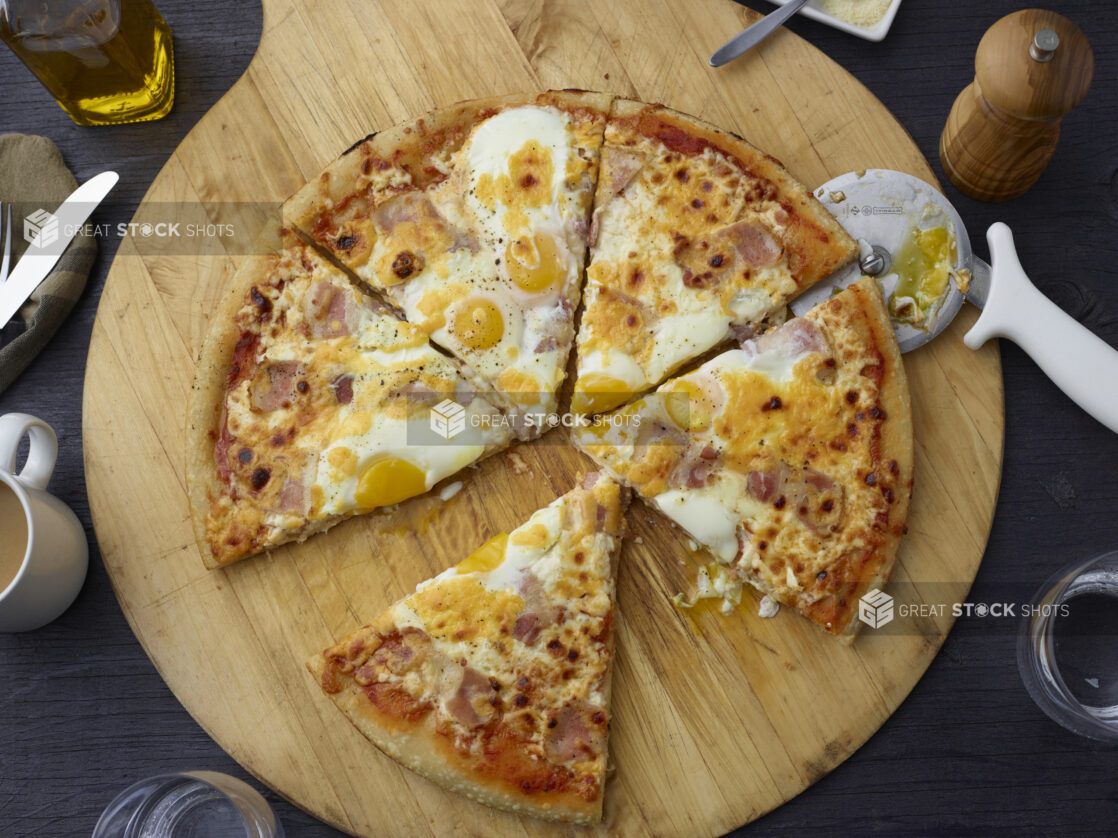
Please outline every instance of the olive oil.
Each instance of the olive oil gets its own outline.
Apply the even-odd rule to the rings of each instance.
[[[0,0],[0,35],[76,123],[83,125],[107,125],[159,119],[172,109],[174,89],[172,38],[170,28],[150,0]]]

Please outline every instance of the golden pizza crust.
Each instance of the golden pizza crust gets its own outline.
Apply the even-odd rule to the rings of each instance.
[[[434,394],[466,383],[460,363],[435,351],[418,329],[398,319],[348,281],[344,274],[285,229],[280,250],[251,258],[235,273],[203,347],[189,404],[186,453],[192,523],[206,567],[218,567],[325,530],[348,517],[407,499],[410,495],[363,505],[323,509],[323,491],[318,482],[304,483],[307,464],[335,441],[331,427],[343,436],[364,433],[377,421],[397,420],[407,405],[394,398],[393,388],[419,386]],[[323,286],[334,289],[324,298],[328,307],[339,293],[372,320],[382,320],[386,326],[378,331],[374,355],[362,354],[364,350],[339,346],[336,340],[349,332],[308,333],[305,306]],[[278,342],[280,365],[291,362],[292,338],[301,370],[296,404],[279,404],[279,409],[296,411],[277,425],[268,424],[273,407],[254,407],[257,360],[265,367],[273,359],[270,341]],[[359,408],[344,422],[330,423],[336,409],[354,400],[353,375],[349,376],[349,398],[343,402],[334,390],[336,380],[356,372]],[[339,482],[353,477],[358,458],[343,445],[329,462]],[[398,370],[375,359],[379,351],[421,352],[422,363],[408,362]],[[479,459],[503,448],[509,437],[498,431],[488,434]],[[274,294],[293,293],[295,311],[275,309]],[[228,449],[234,442],[244,459],[234,462]],[[304,497],[284,499],[289,486]],[[382,374],[362,378],[376,364]],[[381,481],[389,488],[395,475]],[[451,476],[439,473],[434,482]]]
[[[371,741],[387,755],[448,790],[506,811],[562,822],[589,824],[600,820],[604,790],[613,649],[615,560],[622,534],[628,493],[607,475],[596,473],[505,538],[519,545],[553,544],[503,584],[516,587],[485,589],[475,579],[496,567],[485,545],[457,567],[457,572],[436,577],[340,642],[309,659],[306,666],[335,705]],[[594,734],[585,728],[575,734],[597,742],[597,748],[548,751],[547,732],[569,730],[561,720],[568,711],[584,722],[592,711]],[[487,711],[467,728],[454,725],[451,707],[464,693],[467,671],[480,680],[482,693],[469,693]],[[549,611],[561,615],[556,623],[542,617],[542,631],[536,621]],[[460,683],[445,673],[460,666],[463,671]],[[553,519],[551,535],[543,535],[548,519]],[[545,567],[559,576],[537,576]],[[506,613],[508,601],[515,602],[514,612]]]
[[[278,258],[274,252],[254,255],[241,265],[230,281],[224,297],[210,318],[210,325],[199,356],[188,404],[185,446],[187,484],[192,522],[199,551],[206,566],[213,569],[229,562],[217,558],[210,546],[207,534],[207,522],[212,502],[221,495],[224,487],[218,477],[214,455],[214,447],[217,441],[215,431],[220,425],[230,367],[242,331],[235,317],[244,305],[246,296],[253,286],[266,282],[274,269]]]
[[[606,131],[590,236],[592,254],[577,345],[578,355],[573,409],[582,414],[612,409],[653,387],[705,353],[728,345],[731,338],[752,331],[779,314],[791,299],[853,258],[858,246],[804,185],[798,182],[775,160],[739,137],[662,106],[620,99],[614,101]]]
[[[702,596],[729,595],[735,581],[743,580],[848,641],[857,629],[858,600],[869,588],[885,584],[895,559],[911,494],[913,458],[912,423],[907,384],[891,323],[875,280],[866,278],[787,325],[788,338],[775,333],[769,349],[785,340],[820,341],[828,349],[806,347],[794,362],[795,375],[773,378],[749,368],[748,358],[732,351],[659,388],[659,397],[640,400],[618,411],[609,423],[583,431],[577,442],[587,454],[673,517],[670,505],[694,499],[690,513],[701,528],[690,531],[722,562],[719,585],[703,589]],[[721,517],[698,509],[721,509],[736,528],[725,529]],[[690,400],[672,406],[675,392]]]
[[[763,152],[738,135],[722,130],[693,116],[659,105],[653,105],[633,100],[615,99],[611,109],[611,122],[625,121],[632,131],[679,149],[684,154],[699,144],[707,144],[743,165],[752,174],[774,184],[780,197],[793,208],[796,225],[782,236],[782,242],[796,254],[796,264],[789,266],[801,292],[850,261],[857,253],[857,244],[807,187],[791,175],[779,160]]]
[[[834,629],[845,643],[851,643],[862,623],[857,617],[858,601],[869,589],[883,587],[889,578],[905,528],[905,522],[912,492],[914,469],[914,441],[910,392],[894,329],[880,288],[873,278],[864,278],[848,288],[848,294],[840,295],[823,304],[824,316],[838,319],[854,330],[865,345],[873,346],[882,356],[884,368],[878,398],[887,418],[881,424],[880,463],[896,462],[898,468],[892,482],[896,489],[875,561],[858,580]]]
[[[861,551],[849,550],[825,568],[827,580],[801,591],[769,583],[762,574],[746,567],[746,577],[753,586],[782,604],[793,607],[848,645],[852,642],[862,624],[858,617],[858,600],[872,588],[882,588],[890,576],[904,528],[912,487],[914,450],[909,390],[893,327],[876,279],[865,277],[804,315],[821,326],[840,345],[832,347],[839,359],[839,366],[881,364],[881,379],[875,399],[886,417],[873,426],[880,436],[872,465],[876,478],[873,488],[866,486],[862,474],[853,474],[859,485],[845,487],[848,496],[863,497],[874,492],[888,491],[892,499],[886,506],[887,518],[876,521],[868,533],[858,529],[859,538],[870,542]]]
[[[502,110],[525,105],[553,106],[568,111],[584,110],[605,117],[609,111],[611,95],[588,91],[554,90],[541,93],[522,93],[465,101],[431,111],[418,118],[370,135],[351,147],[284,203],[283,214],[285,223],[294,226],[307,240],[317,243],[351,269],[355,267],[353,259],[339,258],[337,246],[327,236],[339,207],[357,206],[354,233],[369,237],[373,226],[367,215],[377,204],[401,191],[424,190],[446,174],[431,169],[432,157],[445,161],[461,146],[476,123]],[[410,184],[394,183],[390,175],[405,171],[411,175]],[[372,247],[372,240],[356,244],[368,248],[359,259],[367,259]]]
[[[469,775],[469,764],[452,749],[440,746],[433,713],[428,714],[417,724],[404,724],[382,713],[357,690],[344,689],[328,696],[356,728],[385,754],[409,769],[437,784],[448,791],[492,807],[513,813],[547,820],[586,825],[597,823],[601,818],[603,794],[590,802],[571,793],[547,800],[516,793],[494,780],[487,781]],[[321,685],[329,663],[321,653],[307,661],[307,668]],[[608,679],[605,691],[609,696]]]
[[[473,380],[511,413],[549,413],[558,408],[555,395],[563,381],[574,334],[573,320],[580,298],[586,234],[598,165],[597,153],[611,100],[610,95],[580,91],[551,91],[474,100],[446,107],[374,135],[352,147],[285,203],[284,219],[370,293],[377,294],[473,370]],[[475,193],[459,153],[477,125],[509,109],[531,105],[562,111],[572,149],[565,178],[559,173],[560,236],[537,232],[521,241],[522,229],[536,229],[522,205],[504,214],[503,232],[490,230],[466,212],[467,195]],[[514,155],[523,174],[499,187],[494,179],[482,177],[475,192],[482,205],[496,200],[495,190],[510,188],[521,197],[550,177],[528,168],[545,165],[531,155]],[[531,284],[540,281],[559,287],[557,296]],[[533,254],[538,262],[513,276],[512,265],[531,265]],[[521,426],[524,438],[534,436],[531,426]],[[476,296],[471,308],[461,303]],[[520,256],[510,255],[515,242]],[[496,295],[487,285],[497,282]]]

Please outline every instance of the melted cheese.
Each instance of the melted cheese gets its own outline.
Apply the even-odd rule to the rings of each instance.
[[[310,527],[377,506],[392,504],[423,492],[510,438],[497,410],[480,396],[463,406],[472,431],[465,444],[432,445],[414,431],[429,423],[429,412],[408,394],[414,390],[453,394],[464,382],[452,363],[428,344],[423,331],[371,306],[340,274],[302,246],[291,245],[285,254],[272,260],[269,279],[256,285],[238,318],[256,338],[251,364],[255,372],[229,389],[225,400],[226,428],[233,441],[226,456],[232,467],[229,492],[238,495],[237,504],[216,504],[208,527],[214,545],[241,531],[261,546],[282,542]],[[268,395],[273,387],[285,388],[282,401]]]
[[[817,591],[826,590],[828,576],[879,539],[880,517],[905,487],[897,484],[897,463],[889,467],[877,460],[878,424],[887,418],[879,406],[876,373],[882,358],[869,342],[863,301],[871,297],[868,285],[849,290],[808,313],[808,327],[794,321],[761,341],[720,354],[694,372],[664,384],[658,391],[610,415],[611,423],[577,431],[575,440],[589,455],[625,480],[723,563],[733,563],[744,577],[787,601],[811,602]],[[682,442],[668,435],[666,444],[652,444],[658,427],[682,437]],[[819,338],[800,341],[796,333],[812,328]]]
[[[506,408],[556,410],[556,391],[563,380],[573,333],[573,313],[577,305],[585,250],[586,222],[602,126],[600,119],[586,119],[549,106],[527,105],[503,110],[477,124],[452,158],[449,176],[418,199],[390,230],[379,227],[368,234],[375,242],[369,267],[351,266],[372,286],[379,289],[434,341],[463,359]]]
[[[534,725],[529,745],[536,758],[544,758],[549,714],[574,702],[604,709],[608,700],[603,690],[609,659],[608,635],[613,595],[611,556],[618,544],[617,532],[604,530],[594,504],[607,504],[606,522],[621,528],[618,486],[604,475],[592,489],[578,488],[545,507],[511,533],[497,535],[456,566],[419,585],[414,594],[396,603],[375,624],[385,631],[420,630],[434,642],[421,664],[405,674],[382,668],[368,677],[400,684],[420,702],[429,702],[440,716],[440,724],[459,731],[459,714],[451,706],[465,667],[498,684],[502,710]],[[538,635],[516,634],[520,617],[538,617]],[[516,704],[512,699],[523,690],[532,697]],[[593,759],[604,760],[604,752]]]
[[[710,147],[693,156],[682,156],[617,121],[608,126],[605,146],[640,155],[643,164],[618,195],[599,193],[597,242],[591,252],[583,327],[577,339],[579,379],[604,370],[593,358],[612,357],[611,349],[622,348],[640,369],[639,378],[629,374],[634,392],[642,392],[661,381],[687,361],[729,339],[731,324],[754,325],[780,308],[799,290],[783,248],[772,264],[755,265],[745,261],[728,238],[719,239],[720,232],[744,224],[779,243],[790,218],[776,194],[763,188],[722,152]],[[618,326],[617,299],[639,303],[639,318],[631,318],[628,330]],[[608,171],[602,184],[617,176]],[[695,274],[709,272],[709,280]]]
[[[494,639],[502,635],[510,634],[517,617],[524,608],[524,600],[516,594],[505,590],[495,591],[486,588],[475,575],[442,577],[438,584],[426,586],[409,600],[410,611],[432,638],[460,644],[467,644],[477,639]]]

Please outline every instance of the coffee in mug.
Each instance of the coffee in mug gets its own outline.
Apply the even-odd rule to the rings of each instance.
[[[26,511],[12,488],[5,483],[0,482],[0,591],[6,589],[14,580],[22,565],[27,553],[28,535]]]
[[[0,416],[0,632],[16,632],[33,630],[55,619],[67,609],[76,597],[84,580],[88,564],[88,547],[82,524],[67,506],[47,491],[57,456],[57,439],[53,430],[45,422],[27,414],[14,413]],[[21,469],[16,469],[17,452],[24,437],[29,439],[28,455]]]

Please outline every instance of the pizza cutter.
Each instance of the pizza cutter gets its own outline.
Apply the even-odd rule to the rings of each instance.
[[[983,311],[963,339],[969,349],[977,349],[993,336],[1015,341],[1072,400],[1107,427],[1118,434],[1118,352],[1055,305],[1032,284],[1020,265],[1009,226],[998,221],[986,231],[992,263],[988,264],[973,255],[966,228],[954,207],[936,188],[906,173],[876,168],[842,175],[820,186],[814,194],[861,246],[860,259],[814,286],[791,303],[792,312],[800,315],[864,275],[876,276],[888,301],[901,353],[921,347],[944,330],[967,300]]]

